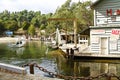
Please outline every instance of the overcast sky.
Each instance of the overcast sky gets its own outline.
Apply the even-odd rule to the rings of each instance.
[[[1,12],[5,10],[12,11],[10,12],[14,11],[12,12],[24,10],[25,9],[31,11],[29,10],[37,11],[41,11],[42,14],[50,13],[54,13],[57,8],[58,7],[59,7],[63,4],[64,4],[66,0],[0,0],[0,12]],[[72,0],[74,2],[78,2],[79,0]],[[79,1],[88,1],[86,0],[81,0]],[[91,0],[94,1],[96,0]]]

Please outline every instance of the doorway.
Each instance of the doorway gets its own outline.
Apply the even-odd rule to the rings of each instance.
[[[108,37],[101,37],[101,54],[104,55],[108,55],[108,50],[109,52],[108,48],[109,50],[108,45]]]

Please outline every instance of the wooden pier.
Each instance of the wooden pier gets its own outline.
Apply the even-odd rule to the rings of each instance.
[[[111,60],[116,59],[120,59],[120,55],[114,54],[104,55],[96,53],[77,53],[75,54],[74,55],[74,59],[113,59]]]
[[[87,51],[85,53],[83,52],[84,53],[77,51],[79,50],[77,50],[73,48],[66,48],[66,50],[64,50],[60,49],[67,55],[67,58],[74,59],[87,59],[85,60],[89,59],[87,60],[94,59],[110,59],[108,60],[112,59],[110,60],[117,59],[119,60],[120,59],[120,55],[116,53],[115,55],[115,53],[111,53],[107,55],[98,53],[94,53]]]

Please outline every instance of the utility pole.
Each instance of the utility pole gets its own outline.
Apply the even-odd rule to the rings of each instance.
[[[74,19],[73,23],[74,25],[74,39],[75,47],[77,47],[77,19]]]

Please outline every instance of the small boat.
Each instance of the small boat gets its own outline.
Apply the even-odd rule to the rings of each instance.
[[[19,39],[21,40],[17,40],[17,42],[13,44],[8,45],[11,47],[19,47],[17,48],[22,47],[24,46],[26,42],[25,39]]]
[[[19,41],[15,44],[13,44],[13,47],[23,47],[25,45],[25,41],[21,40]]]

